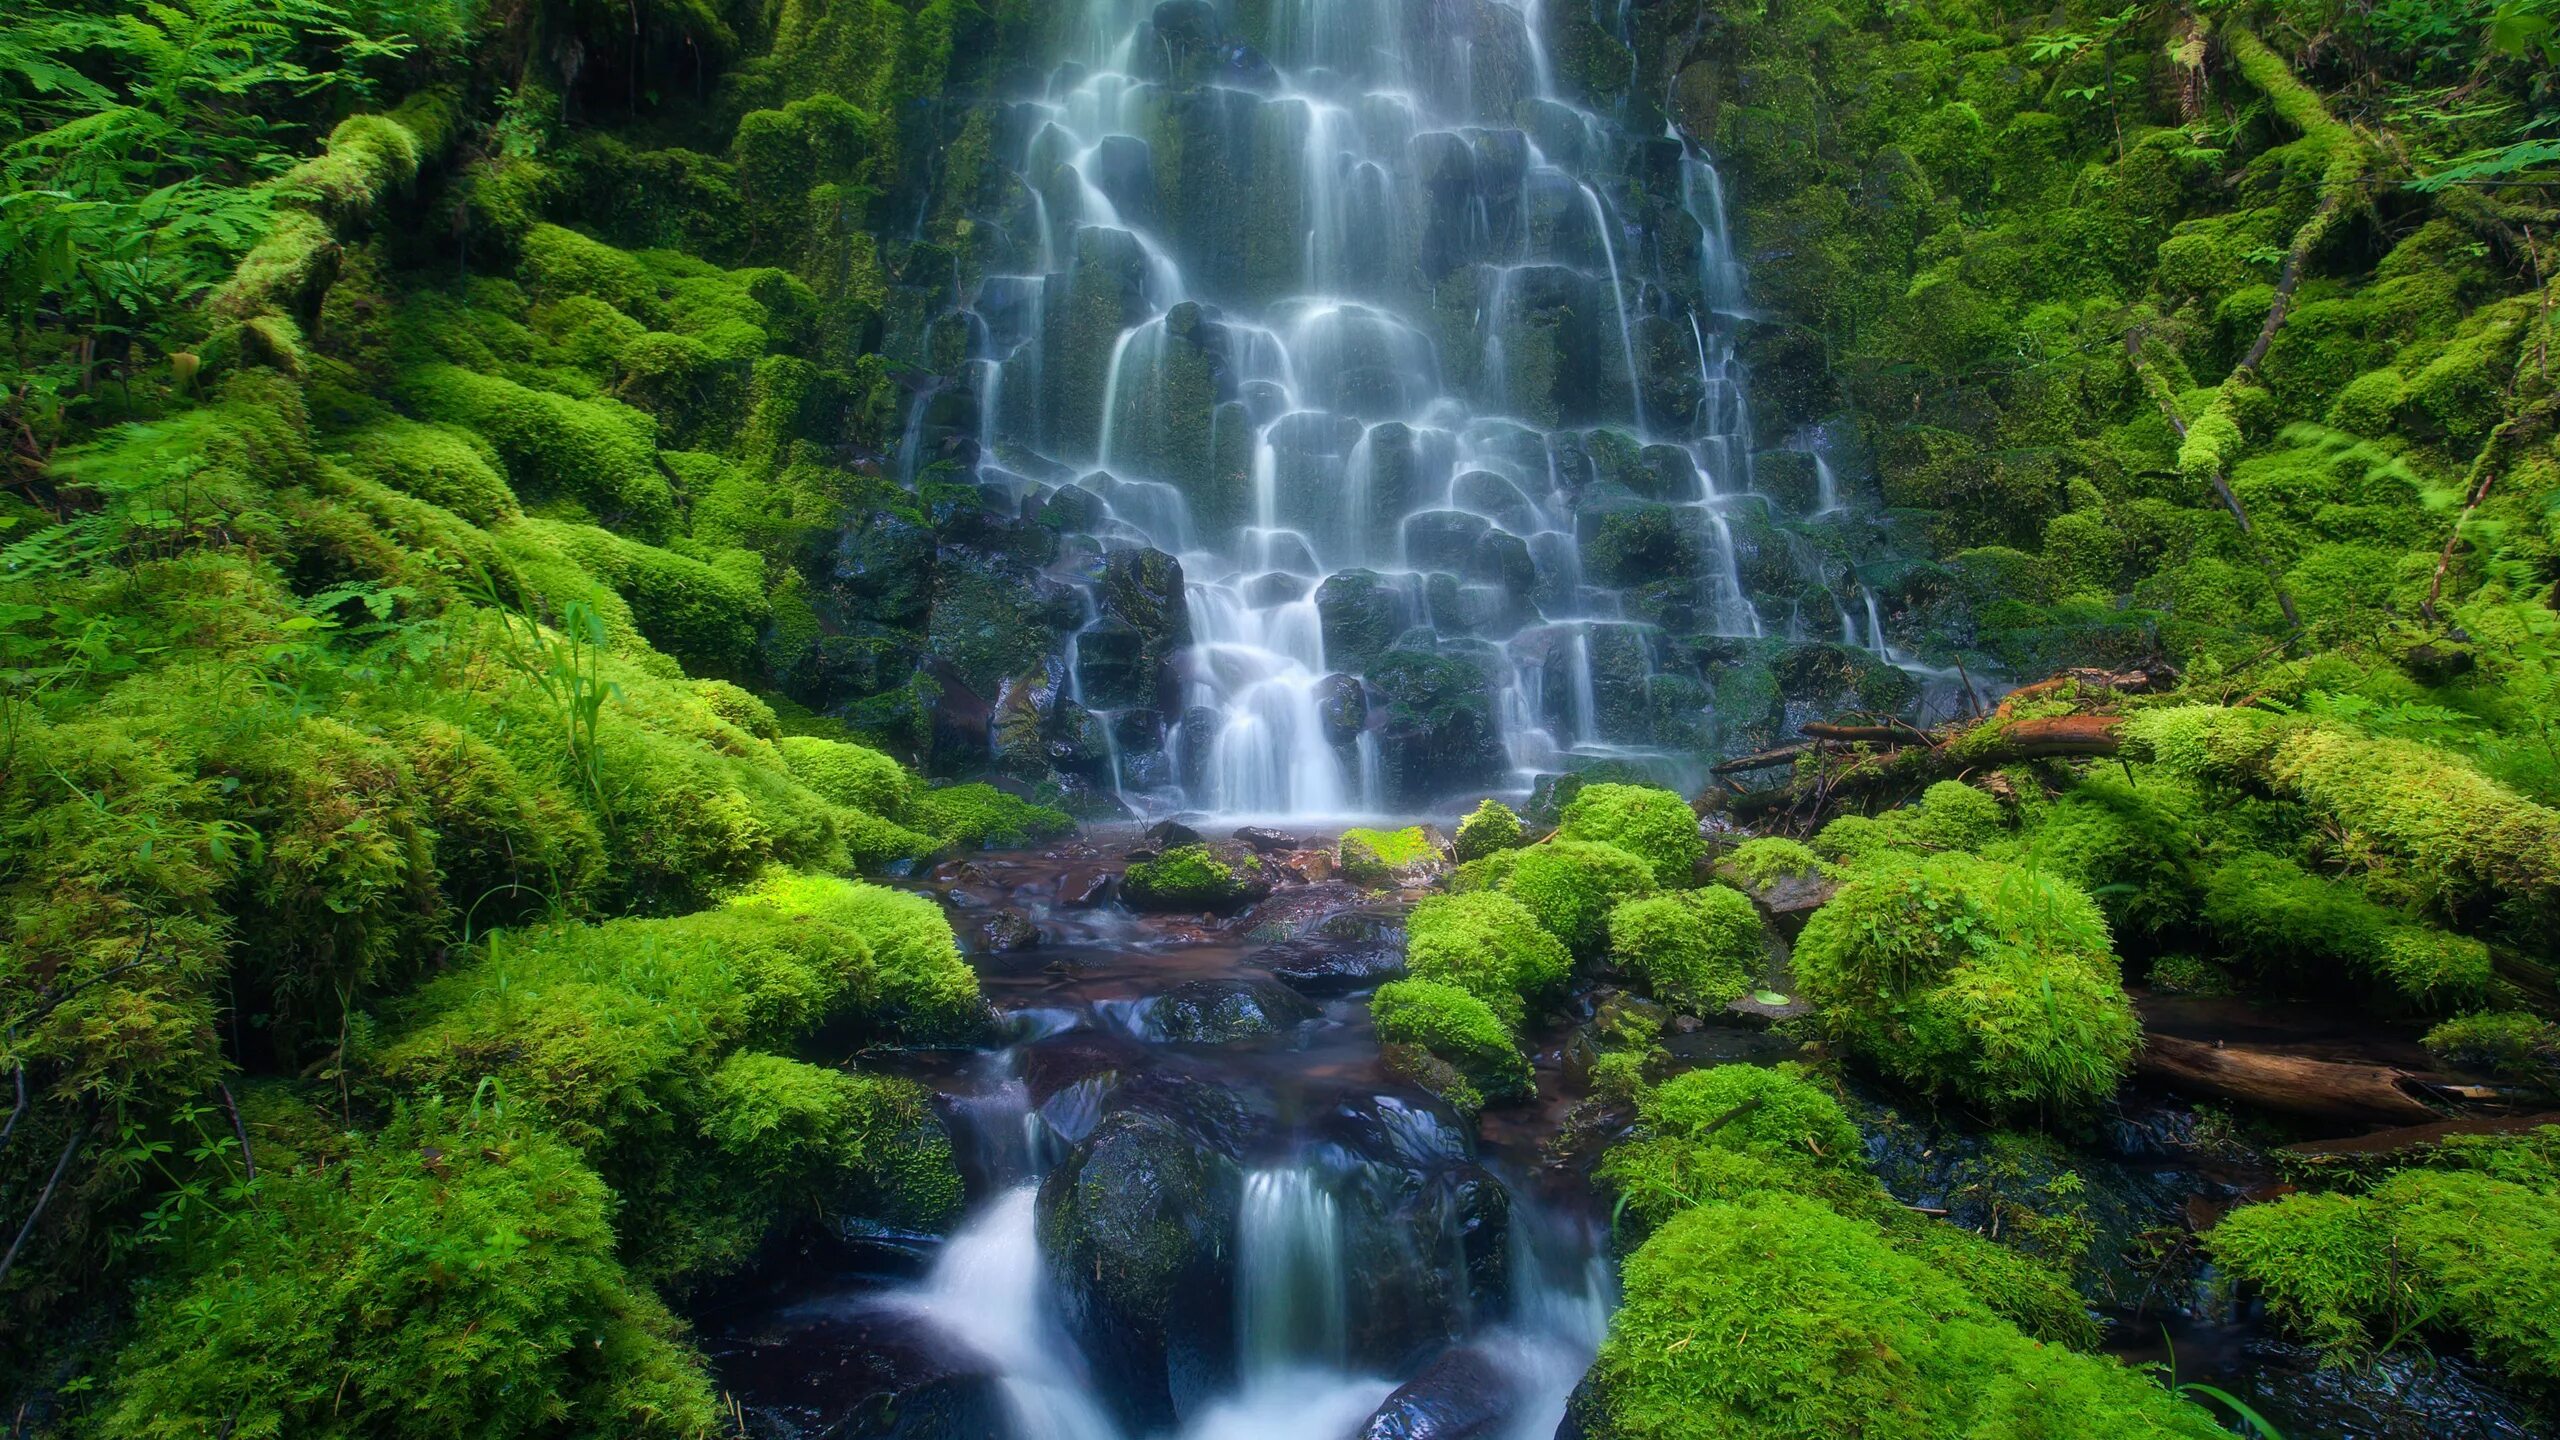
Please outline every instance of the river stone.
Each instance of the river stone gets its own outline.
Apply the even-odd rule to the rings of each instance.
[[[1482,1350],[1471,1346],[1446,1349],[1419,1373],[1392,1393],[1354,1434],[1353,1440],[1485,1440],[1509,1432],[1513,1407],[1520,1397],[1519,1375]]]
[[[1328,997],[1358,992],[1403,976],[1404,956],[1399,946],[1317,939],[1290,940],[1267,948],[1249,957],[1245,963],[1269,970],[1276,979],[1303,994]]]
[[[1369,669],[1367,683],[1381,695],[1388,716],[1379,738],[1381,760],[1391,798],[1398,803],[1418,804],[1459,790],[1489,786],[1499,779],[1505,761],[1492,690],[1483,667],[1470,659],[1398,649]]]
[[[1316,1017],[1317,1008],[1293,990],[1275,980],[1249,979],[1204,979],[1184,983],[1156,998],[1148,1008],[1148,1027],[1153,1036],[1165,1042],[1216,1045],[1277,1033]]]
[[[1233,1301],[1231,1271],[1241,1179],[1237,1164],[1164,1116],[1132,1110],[1110,1112],[1043,1182],[1038,1201],[1041,1245],[1070,1327],[1093,1368],[1098,1390],[1112,1401],[1131,1430],[1141,1432],[1173,1429],[1180,1416],[1223,1388],[1232,1370]]]
[[[1000,1377],[987,1359],[912,1313],[887,1307],[852,1310],[828,1307],[818,1320],[778,1334],[760,1334],[732,1346],[718,1346],[716,1361],[724,1385],[762,1400],[749,1419],[762,1433],[780,1436],[826,1435],[878,1440],[975,1440],[1008,1433],[1010,1421]]]

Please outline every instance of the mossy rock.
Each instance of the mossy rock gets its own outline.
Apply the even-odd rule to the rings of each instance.
[[[1137,910],[1231,912],[1269,895],[1272,883],[1260,858],[1246,846],[1193,844],[1172,847],[1157,857],[1131,864],[1122,877],[1121,896],[1125,904]]]
[[[1337,854],[1342,876],[1354,883],[1369,886],[1400,886],[1427,883],[1447,870],[1444,842],[1427,827],[1417,825],[1391,831],[1362,828],[1347,829],[1338,842]]]

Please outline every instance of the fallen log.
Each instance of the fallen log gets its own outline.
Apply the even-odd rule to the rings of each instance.
[[[2304,1120],[2351,1127],[2431,1125],[2445,1118],[2413,1093],[2425,1077],[2390,1066],[2323,1061],[2255,1047],[2210,1043],[2150,1032],[2137,1062],[2137,1073],[2166,1087],[2205,1098],[2228,1100]]]
[[[1822,741],[1892,745],[1935,745],[1939,741],[1930,733],[1906,724],[1868,725],[1848,725],[1809,721],[1800,727],[1802,734]]]
[[[2345,1165],[2404,1156],[2459,1136],[2509,1134],[2560,1124],[2560,1111],[2545,1111],[2532,1114],[2464,1117],[2427,1124],[2395,1127],[2340,1140],[2305,1142],[2283,1147],[2280,1153],[2311,1166]]]
[[[1711,773],[1719,776],[1743,773],[1754,770],[1791,765],[1801,756],[1816,752],[1820,747],[1816,742],[1802,742],[1744,755],[1718,763],[1711,768]]]

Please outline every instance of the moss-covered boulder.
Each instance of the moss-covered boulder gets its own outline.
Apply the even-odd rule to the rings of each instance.
[[[1666,887],[1687,887],[1707,850],[1694,811],[1676,792],[1647,786],[1605,783],[1586,785],[1563,807],[1558,832],[1564,839],[1607,842],[1640,856],[1651,866],[1656,883]]]
[[[2139,1033],[2103,916],[2079,889],[2048,875],[1959,853],[1913,859],[1892,857],[1871,862],[1807,923],[1791,957],[1797,982],[1831,1035],[1908,1085],[1951,1092],[1993,1110],[2085,1111],[2111,1095],[2128,1070]]]
[[[1761,918],[1749,898],[1733,888],[1716,885],[1623,902],[1611,911],[1607,924],[1611,962],[1641,979],[1657,1000],[1692,1013],[1706,1015],[1751,990],[1768,964]]]
[[[1138,910],[1232,912],[1268,895],[1273,883],[1260,857],[1245,846],[1192,844],[1171,848],[1155,858],[1131,864],[1122,877],[1122,901]]]
[[[1447,861],[1443,843],[1429,828],[1417,825],[1390,831],[1356,827],[1345,832],[1337,844],[1337,856],[1342,875],[1353,883],[1372,886],[1408,885],[1428,882],[1447,870]]]
[[[1509,1027],[1521,1024],[1531,1006],[1551,1000],[1571,973],[1571,957],[1562,942],[1540,924],[1535,915],[1511,896],[1497,891],[1481,891],[1429,897],[1416,905],[1407,920],[1406,971],[1414,977],[1455,985],[1482,999]]]
[[[1530,1065],[1515,1043],[1510,1028],[1487,1002],[1460,986],[1433,980],[1403,979],[1381,986],[1372,1001],[1371,1013],[1381,1044],[1390,1047],[1411,1047],[1448,1066],[1462,1087],[1427,1067],[1400,1066],[1410,1077],[1439,1092],[1462,1110],[1471,1112],[1487,1101],[1523,1097],[1534,1088]]]
[[[1525,831],[1519,816],[1499,801],[1488,798],[1461,820],[1457,829],[1453,852],[1455,860],[1462,863],[1482,858],[1497,851],[1516,847],[1524,841]]]

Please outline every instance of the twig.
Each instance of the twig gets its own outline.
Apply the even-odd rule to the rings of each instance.
[[[32,1210],[4,1256],[0,1256],[0,1283],[5,1283],[25,1244],[47,1210],[78,1148],[85,1140],[94,1118],[97,1103],[92,1099],[79,1124],[75,1126]]]
[[[255,1182],[257,1174],[249,1136],[240,1110],[226,1081],[217,1081],[217,1090],[233,1125],[240,1146],[246,1181]]]

